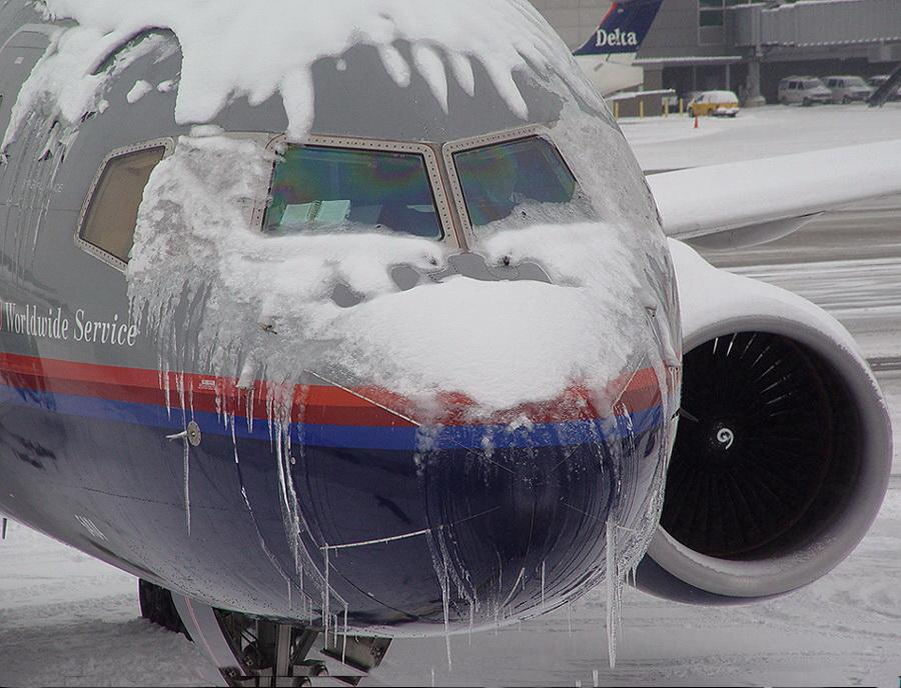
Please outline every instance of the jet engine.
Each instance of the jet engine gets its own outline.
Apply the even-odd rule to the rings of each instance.
[[[819,579],[848,556],[864,536],[879,511],[886,490],[892,461],[892,426],[881,391],[849,334],[834,318],[802,298],[778,288],[715,269],[683,243],[671,241],[682,305],[684,341],[684,380],[679,426],[668,470],[665,503],[658,532],[636,575],[637,586],[649,593],[676,601],[706,604],[746,602],[781,595]]]

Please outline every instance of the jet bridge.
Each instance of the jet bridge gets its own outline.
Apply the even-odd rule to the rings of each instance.
[[[873,46],[878,50],[883,46],[901,51],[901,4],[895,0],[832,0],[828,2],[801,2],[773,7],[762,5],[751,5],[734,8],[734,46],[741,47],[812,49],[848,46]],[[896,58],[890,54],[881,59],[876,54],[870,61],[888,61]]]
[[[901,63],[901,4],[895,0],[813,0],[787,4],[753,4],[732,7],[727,20],[728,40],[734,50],[745,51],[749,58],[745,97],[746,104],[764,102],[760,95],[762,62],[795,62],[828,60],[865,59],[870,63]]]

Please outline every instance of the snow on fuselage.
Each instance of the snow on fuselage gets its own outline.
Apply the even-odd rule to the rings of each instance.
[[[255,63],[273,87],[252,92],[254,40],[209,41],[209,35],[254,38],[255,24],[242,33],[224,7],[215,19],[177,3],[119,3],[106,14],[74,0],[47,3],[58,19],[76,19],[51,37],[32,31],[37,64],[9,112],[2,203],[33,207],[5,225],[1,373],[8,403],[0,465],[11,496],[0,495],[0,510],[135,574],[218,607],[300,622],[341,623],[380,634],[429,633],[514,621],[560,606],[609,574],[607,547],[614,547],[617,577],[639,562],[656,527],[678,396],[681,341],[670,259],[650,192],[616,124],[581,76],[561,42],[525,2],[490,2],[487,9],[520,30],[516,42],[492,50],[469,2],[441,10],[447,26],[437,31],[434,18],[407,16],[408,3],[336,3],[316,18],[324,32],[353,4],[361,28],[352,39],[323,40],[305,59]],[[106,243],[128,211],[104,206],[131,177],[140,180],[133,239],[124,248]],[[203,82],[214,46],[225,54],[214,84]],[[94,323],[91,342],[73,337],[75,318]],[[109,335],[119,322],[138,328],[133,343]],[[282,52],[294,46],[279,29]]]

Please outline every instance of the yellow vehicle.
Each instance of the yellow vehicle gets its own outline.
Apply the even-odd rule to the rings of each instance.
[[[689,103],[687,109],[689,116],[722,116],[735,117],[740,109],[737,95],[731,91],[720,90],[722,91],[704,91],[696,95]]]

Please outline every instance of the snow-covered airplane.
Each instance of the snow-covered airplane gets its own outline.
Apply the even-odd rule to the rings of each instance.
[[[292,0],[45,0],[13,0],[0,6],[0,133],[0,512],[139,577],[143,613],[158,624],[185,629],[233,685],[291,685],[323,672],[357,676],[378,664],[393,636],[466,632],[512,623],[558,608],[606,579],[613,613],[625,578],[655,595],[702,604],[727,604],[780,596],[822,577],[848,555],[867,532],[886,490],[892,452],[890,423],[879,387],[848,333],[832,317],[793,294],[713,269],[680,239],[739,246],[783,236],[827,208],[901,189],[901,143],[862,147],[645,177],[609,111],[554,32],[525,0],[339,0],[313,5]]]
[[[604,96],[643,84],[644,68],[633,64],[639,50],[651,27],[664,0],[620,0],[612,3],[597,29],[574,54],[577,62],[596,89]]]

